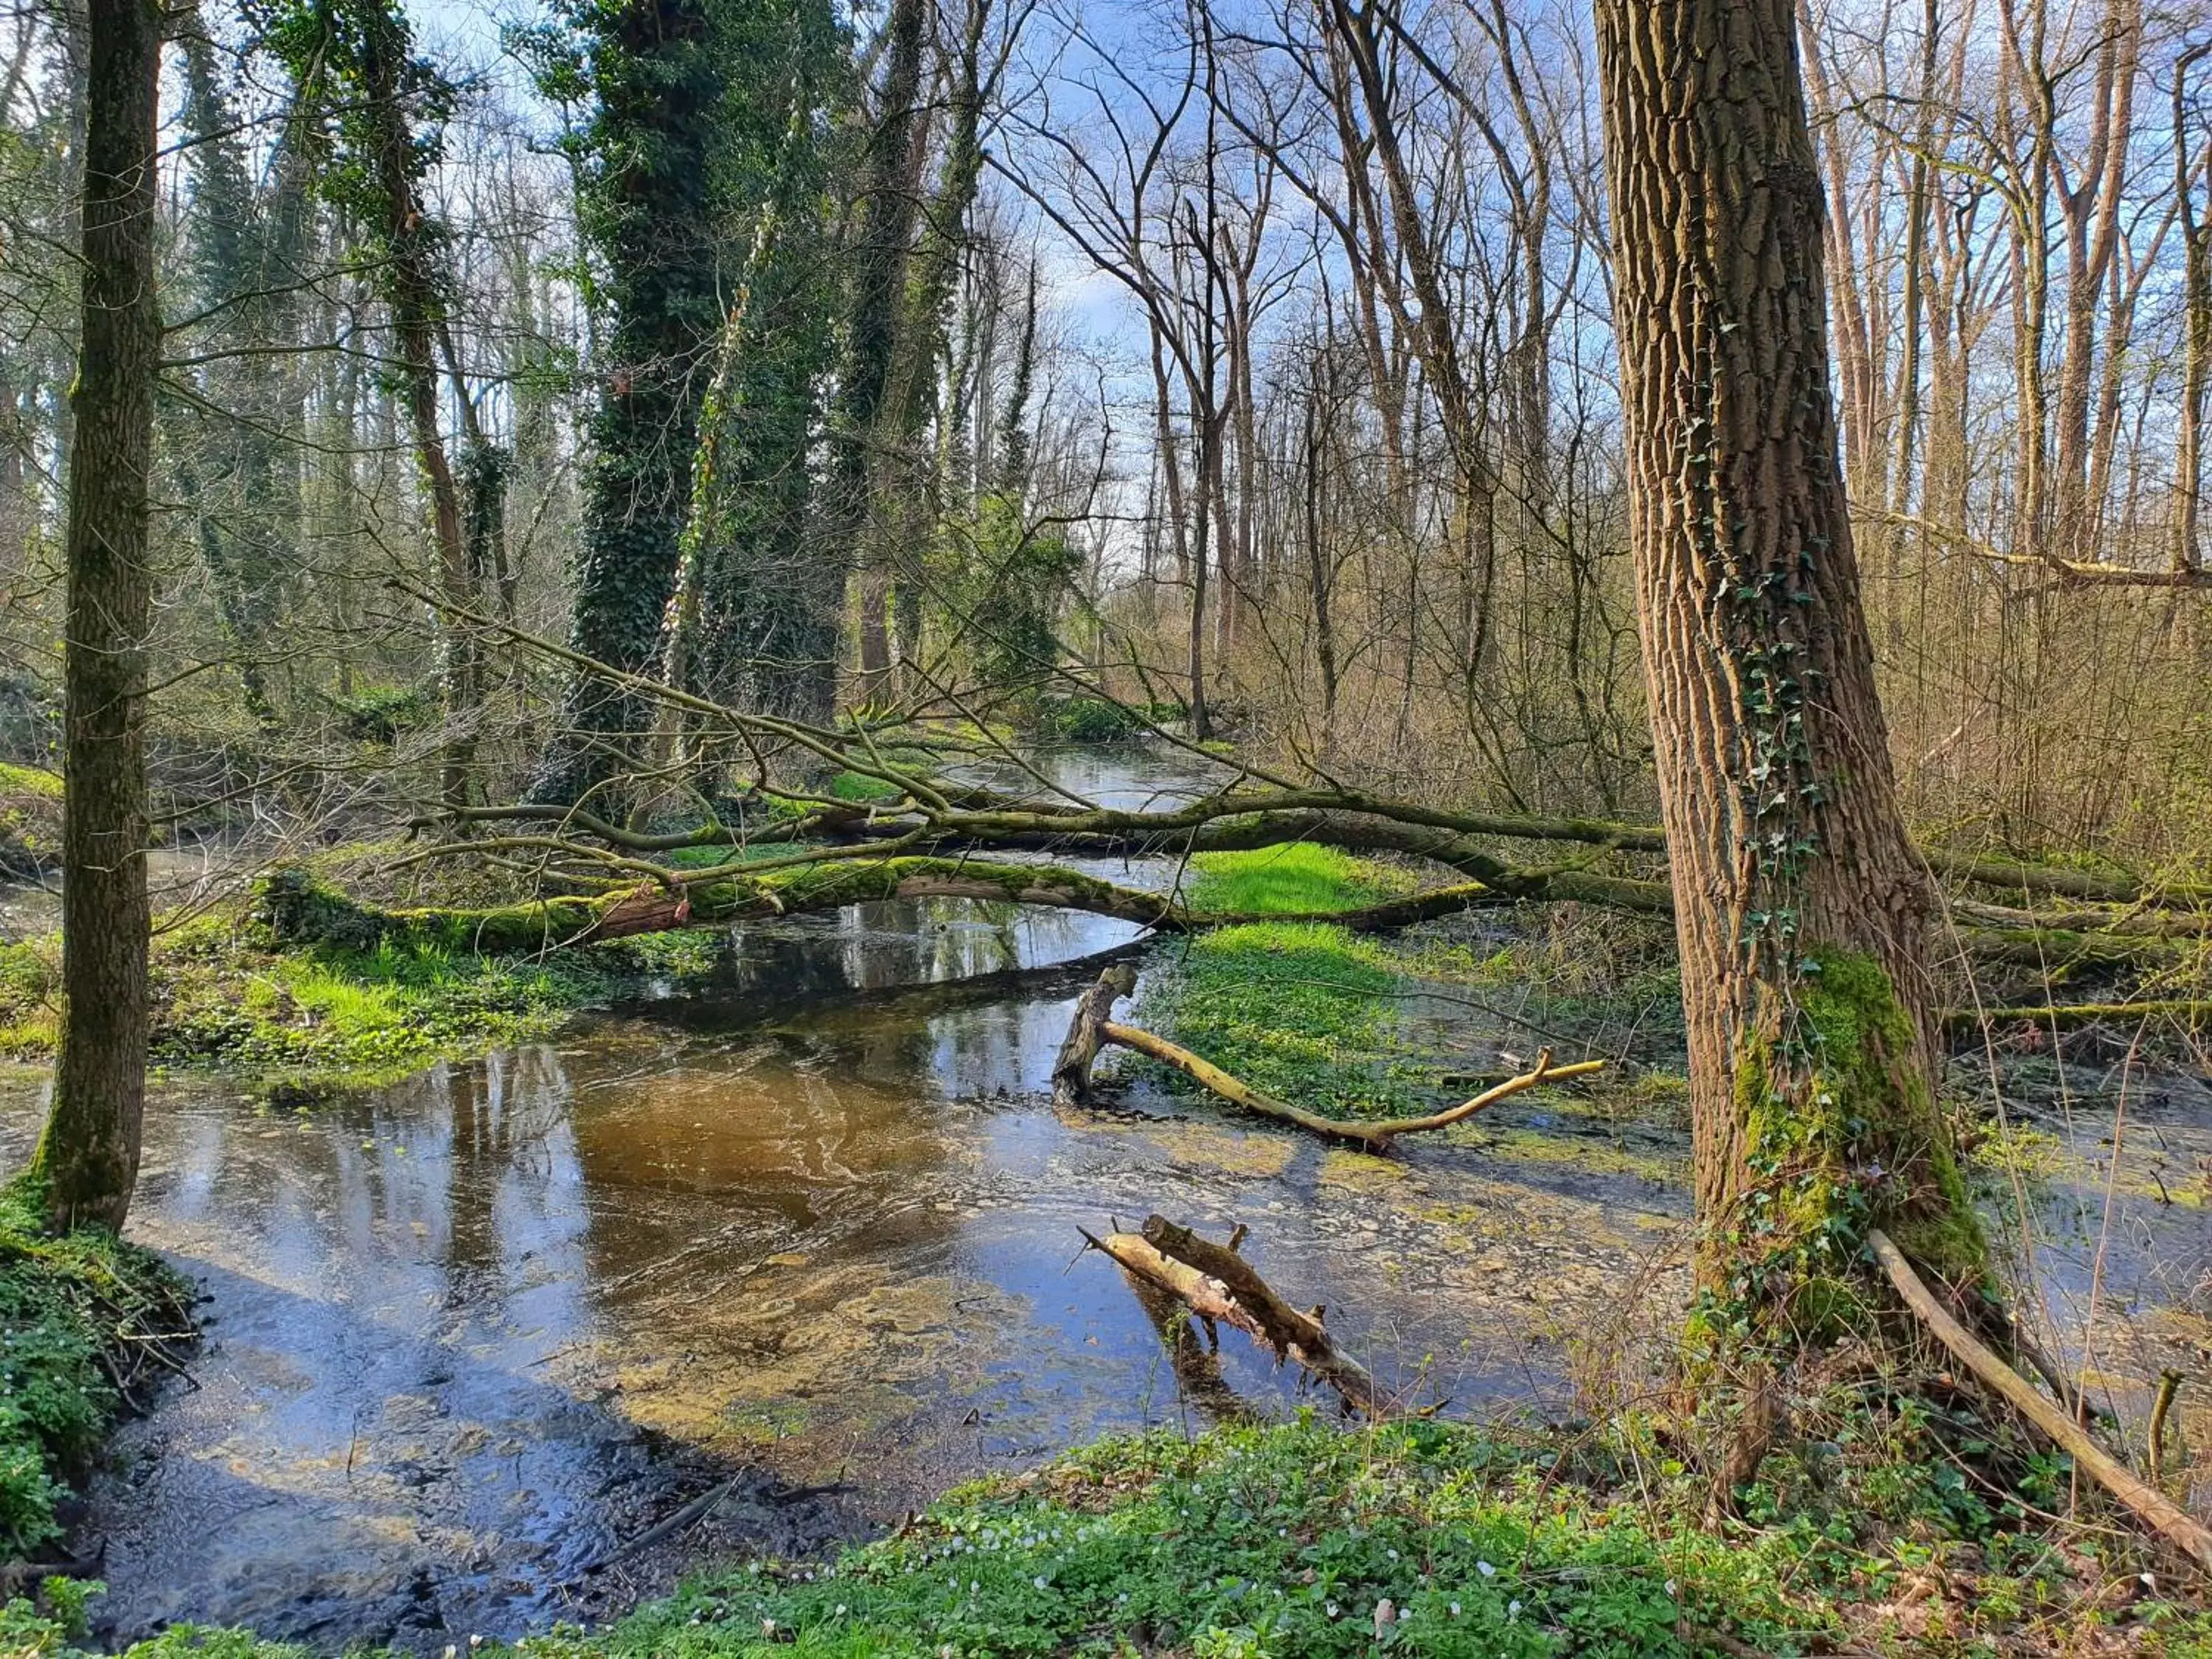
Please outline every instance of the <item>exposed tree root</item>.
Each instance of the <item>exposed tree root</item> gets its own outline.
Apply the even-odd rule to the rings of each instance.
[[[1086,1243],[1109,1256],[1133,1276],[1178,1299],[1210,1326],[1225,1323],[1245,1331],[1273,1352],[1279,1363],[1286,1357],[1335,1389],[1348,1406],[1376,1419],[1393,1415],[1400,1409],[1362,1364],[1339,1349],[1322,1324],[1322,1309],[1303,1314],[1290,1307],[1236,1251],[1245,1231],[1240,1227],[1227,1247],[1212,1243],[1156,1214],[1147,1219],[1141,1235],[1115,1231],[1102,1237],[1084,1231]]]
[[[1879,1229],[1869,1229],[1867,1243],[1898,1293],[1942,1342],[1973,1375],[2021,1413],[2136,1516],[2192,1559],[2203,1571],[2212,1571],[2212,1532],[2172,1500],[2106,1453],[2073,1419],[2047,1399],[1963,1327],[1929,1289],[1893,1243]]]
[[[1055,1099],[1073,1106],[1088,1101],[1091,1071],[1101,1046],[1117,1045],[1170,1066],[1221,1098],[1243,1109],[1380,1154],[1387,1152],[1398,1136],[1447,1127],[1511,1095],[1542,1082],[1590,1074],[1603,1068],[1603,1060],[1586,1060],[1555,1066],[1551,1048],[1544,1048],[1532,1070],[1504,1080],[1461,1104],[1424,1116],[1363,1121],[1329,1117],[1271,1097],[1196,1054],[1153,1034],[1110,1021],[1114,1004],[1133,990],[1134,974],[1124,965],[1108,971],[1079,1001],[1053,1073]]]

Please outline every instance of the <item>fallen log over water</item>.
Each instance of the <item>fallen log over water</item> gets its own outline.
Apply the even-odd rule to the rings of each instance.
[[[1506,876],[1577,875],[1605,884],[1619,879],[1583,872],[1518,872],[1474,846],[1470,838],[1577,845],[1600,851],[1665,855],[1664,834],[1657,825],[1586,818],[1447,810],[1346,786],[1284,776],[1254,761],[1239,759],[1234,778],[1218,791],[1168,811],[1103,808],[1054,786],[1009,745],[991,742],[987,750],[1026,772],[1058,800],[1011,793],[939,775],[944,732],[921,722],[864,722],[828,726],[738,708],[603,661],[398,578],[391,586],[488,638],[502,639],[740,741],[766,773],[768,756],[806,757],[818,767],[845,769],[885,787],[888,799],[865,805],[768,787],[764,775],[753,786],[798,814],[787,836],[883,827],[902,847],[1049,845],[1073,850],[1102,845],[1188,851],[1312,839],[1378,848],[1398,831],[1425,831],[1443,837],[1431,854],[1496,889]],[[1934,876],[1993,890],[2061,896],[2111,905],[2199,909],[2212,902],[2212,883],[2057,866],[2003,856],[1923,848],[1920,857]],[[576,832],[628,855],[739,842],[741,836],[711,819],[671,835],[633,830],[568,804],[524,803],[449,810],[415,824],[536,821]],[[1665,884],[1630,880],[1602,902],[1643,904]],[[1199,748],[1141,720],[1156,736],[1199,755]],[[544,836],[573,854],[585,848],[581,839]],[[481,849],[471,840],[434,850],[458,855]],[[1532,897],[1570,897],[1545,879]],[[921,750],[921,763],[892,758],[902,748]]]
[[[560,895],[487,908],[390,909],[354,899],[294,866],[275,871],[261,883],[255,913],[278,945],[333,944],[365,951],[392,939],[488,954],[534,952],[684,928],[819,912],[866,902],[949,898],[1079,910],[1171,934],[1260,921],[1275,923],[1324,921],[1359,932],[1389,931],[1474,908],[1510,905],[1515,897],[1476,882],[1439,888],[1348,911],[1294,915],[1199,912],[1161,894],[1051,865],[913,855],[885,856],[865,847],[742,866],[743,872],[670,871],[588,895]]]
[[[1176,1298],[1209,1325],[1229,1324],[1250,1334],[1280,1362],[1286,1357],[1336,1390],[1347,1405],[1376,1419],[1395,1414],[1399,1408],[1362,1364],[1340,1351],[1322,1325],[1322,1309],[1302,1314],[1285,1303],[1237,1252],[1245,1232],[1240,1226],[1228,1245],[1218,1246],[1155,1213],[1146,1221],[1141,1235],[1115,1231],[1101,1237],[1084,1231],[1086,1243],[1109,1256],[1136,1279]]]
[[[1111,1021],[1113,1006],[1134,988],[1134,972],[1124,964],[1109,970],[1079,999],[1052,1074],[1055,1101],[1071,1108],[1088,1103],[1091,1069],[1102,1046],[1119,1046],[1167,1064],[1219,1097],[1243,1109],[1380,1154],[1386,1153],[1399,1136],[1447,1127],[1506,1097],[1539,1084],[1591,1074],[1603,1068],[1605,1061],[1594,1060],[1555,1066],[1550,1048],[1543,1048],[1534,1068],[1498,1084],[1463,1103],[1426,1115],[1364,1121],[1329,1117],[1269,1097],[1197,1054],[1152,1033]]]

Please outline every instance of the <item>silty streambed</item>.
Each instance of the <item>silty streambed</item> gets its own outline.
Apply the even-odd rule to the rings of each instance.
[[[1249,1223],[1249,1255],[1293,1299],[1327,1303],[1333,1329],[1389,1380],[1464,1410],[1564,1407],[1573,1350],[1680,1255],[1686,1209],[1677,1141],[1644,1130],[1605,1135],[1514,1102],[1481,1127],[1418,1139],[1387,1164],[1156,1097],[1126,1113],[1056,1114],[1044,1085],[1079,978],[886,989],[1085,955],[1131,931],[1097,918],[951,904],[876,906],[746,931],[710,994],[294,1113],[220,1079],[173,1079],[158,1087],[133,1230],[204,1285],[208,1339],[193,1376],[120,1435],[115,1467],[97,1480],[77,1542],[104,1549],[101,1629],[119,1641],[177,1620],[240,1623],[330,1650],[364,1638],[422,1649],[611,1613],[696,1564],[744,1551],[803,1552],[889,1523],[955,1478],[1024,1466],[1103,1430],[1200,1420],[1179,1394],[1157,1332],[1111,1265],[1079,1251],[1078,1228],[1159,1211],[1209,1229]],[[1131,805],[1190,780],[1104,757],[1060,761],[1071,787]],[[1229,1383],[1263,1410],[1291,1409],[1297,1385],[1228,1332],[1221,1352]],[[19,1157],[36,1131],[43,1081],[0,1078],[0,1155]],[[732,1477],[731,1492],[705,1518],[641,1551],[623,1547]]]

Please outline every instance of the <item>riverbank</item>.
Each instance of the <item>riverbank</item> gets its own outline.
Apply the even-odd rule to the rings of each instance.
[[[0,1188],[0,1563],[51,1560],[68,1523],[71,1488],[89,1469],[120,1414],[143,1409],[191,1343],[191,1286],[152,1252],[93,1229],[57,1237],[45,1225],[43,1193],[35,1180],[21,1176]]]
[[[1315,1419],[1187,1437],[1167,1432],[1100,1441],[1033,1473],[960,1489],[889,1536],[823,1561],[761,1563],[702,1577],[610,1626],[561,1629],[507,1646],[457,1634],[454,1650],[552,1659],[696,1659],[796,1654],[850,1659],[1142,1654],[1203,1659],[1317,1659],[1391,1652],[1461,1659],[1577,1655],[1668,1659],[1828,1654],[2052,1656],[2114,1652],[2191,1659],[2212,1654],[2212,1614],[2138,1541],[2092,1506],[2060,1522],[2046,1512],[2066,1503],[2067,1468],[1973,1418],[1886,1407],[1862,1378],[1838,1381],[1802,1401],[1803,1449],[1772,1457],[1729,1522],[1707,1519],[1708,1483],[1686,1469],[1660,1419],[1634,1414],[1598,1428],[1532,1432],[1417,1422],[1341,1431]],[[179,1630],[128,1650],[133,1658],[289,1659],[304,1650],[242,1635]],[[66,1652],[67,1630],[18,1606],[0,1626],[15,1653]]]
[[[260,911],[269,881],[315,879],[301,872],[264,878],[253,893],[167,927],[156,937],[150,967],[153,1065],[158,1068],[222,1068],[257,1076],[277,1098],[299,1099],[337,1089],[395,1081],[439,1060],[461,1060],[551,1036],[580,1012],[651,994],[672,995],[713,974],[725,942],[708,932],[664,933],[532,954],[492,954],[431,939],[384,939],[366,949],[331,941],[278,945]],[[52,1058],[61,963],[58,935],[0,945],[0,1059],[36,1064]]]
[[[854,1482],[845,1527],[887,1535],[839,1567],[711,1514],[686,1533],[689,1564],[751,1556],[796,1566],[691,1577],[674,1601],[614,1619],[660,1567],[590,1610],[606,1627],[530,1642],[557,1656],[749,1652],[766,1617],[814,1653],[1059,1652],[1091,1639],[1161,1655],[1370,1651],[1375,1596],[1419,1610],[1386,1634],[1404,1652],[1510,1652],[1491,1627],[1424,1625],[1437,1589],[1500,1588],[1533,1651],[1729,1651],[1665,1645],[1649,1569],[1692,1588],[1712,1634],[1772,1654],[1828,1650],[1931,1601],[1942,1640],[2085,1641],[2200,1634],[2160,1591],[2106,1607],[2126,1535],[2111,1528],[2036,1535],[2042,1566],[1988,1496],[2020,1469],[1944,1456],[1972,1431],[1942,1423],[1917,1439],[1850,1409],[1879,1382],[1848,1378],[1805,1427],[1831,1454],[1774,1468],[1776,1498],[1747,1495],[1744,1527],[1708,1538],[1681,1430],[1638,1413],[1615,1321],[1640,1285],[1664,1323],[1686,1202],[1678,1078],[1663,1067],[1668,991],[1649,941],[1584,930],[1557,940],[1474,919],[1385,942],[1307,922],[1167,943],[1151,955],[1134,1016],[1270,1079],[1286,1097],[1356,1116],[1450,1094],[1546,1039],[1644,1056],[1607,1086],[1534,1093],[1382,1160],[1340,1152],[1128,1071],[1103,1112],[1054,1114],[1041,1090],[1072,989],[890,990],[1097,947],[1098,918],[903,905],[748,929],[746,972],[645,1024],[623,1023],[284,1113],[239,1098],[244,1076],[196,1066],[168,1079],[137,1225],[187,1264],[217,1299],[205,1389],[125,1438],[133,1475],[104,1498],[121,1635],[211,1615],[333,1650],[349,1638],[433,1653],[476,1631],[507,1638],[578,1616],[576,1575],[733,1474],[757,1496]],[[1200,1441],[1294,1495],[1284,1515],[1200,1506],[1218,1471],[1177,1462],[1197,1425],[1152,1328],[1102,1257],[1068,1270],[1075,1226],[1156,1206],[1211,1232],[1251,1221],[1255,1261],[1398,1381],[1476,1420],[1310,1442],[1310,1423]],[[1407,872],[1328,852],[1272,850],[1199,862],[1188,883],[1258,912],[1343,908],[1395,891]],[[2100,1175],[2087,1122],[2063,1149],[2018,1132],[1992,1142],[1999,1172],[2056,1170],[2141,1207],[2158,1204],[2155,1169]],[[641,1431],[701,1453],[690,1479],[605,1506],[610,1456],[645,1467]],[[1392,1516],[1446,1539],[1523,1540],[1407,1586]],[[1304,1601],[1275,1635],[1226,1598],[1225,1577],[1302,1594],[1333,1574],[1349,1596]],[[955,1540],[1017,1527],[1006,1571],[934,1586]],[[1227,1380],[1262,1413],[1286,1410],[1285,1379],[1247,1353],[1224,1351]],[[921,1494],[988,1469],[1023,1468],[1081,1443],[1047,1475],[991,1475],[902,1532]],[[1518,1403],[1516,1421],[1604,1416],[1607,1434],[1502,1427],[1491,1415]],[[2148,1268],[2116,1250],[2106,1266],[2107,1316]],[[1838,1523],[1861,1510],[1923,1552],[1906,1558]],[[2172,1204],[2118,1217],[2119,1238],[2177,1219]],[[1723,1543],[1765,1576],[1741,1581]],[[276,1651],[226,1637],[211,1651]]]

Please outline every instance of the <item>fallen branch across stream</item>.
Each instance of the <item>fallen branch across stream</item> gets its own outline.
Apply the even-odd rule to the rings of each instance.
[[[1111,1257],[1135,1279],[1176,1298],[1210,1327],[1226,1323],[1244,1331],[1272,1352],[1279,1364],[1286,1357],[1336,1390],[1348,1406],[1376,1419],[1396,1413],[1400,1407],[1361,1364],[1340,1350],[1322,1324],[1323,1309],[1300,1313],[1280,1297],[1237,1252],[1246,1231],[1240,1226],[1226,1245],[1214,1243],[1156,1213],[1146,1219],[1141,1235],[1114,1231],[1102,1237],[1083,1231],[1086,1243]]]
[[[2016,1408],[2132,1512],[2195,1560],[2201,1569],[2212,1573],[2212,1531],[2156,1487],[2146,1482],[2101,1449],[2077,1423],[1970,1333],[1932,1293],[1892,1240],[1878,1228],[1868,1231],[1869,1246],[1899,1294],[1937,1338],[1974,1376]]]
[[[1590,1060],[1555,1066],[1550,1048],[1543,1048],[1534,1066],[1458,1104],[1426,1115],[1365,1121],[1330,1117],[1270,1097],[1194,1053],[1152,1033],[1111,1021],[1113,1006],[1134,988],[1134,970],[1122,965],[1109,969],[1079,999],[1052,1075],[1056,1102],[1071,1108],[1089,1103],[1091,1067],[1102,1046],[1118,1046],[1169,1065],[1220,1098],[1243,1109],[1380,1154],[1386,1153],[1399,1136],[1441,1129],[1466,1119],[1503,1099],[1542,1083],[1589,1075],[1604,1068],[1604,1060]]]

